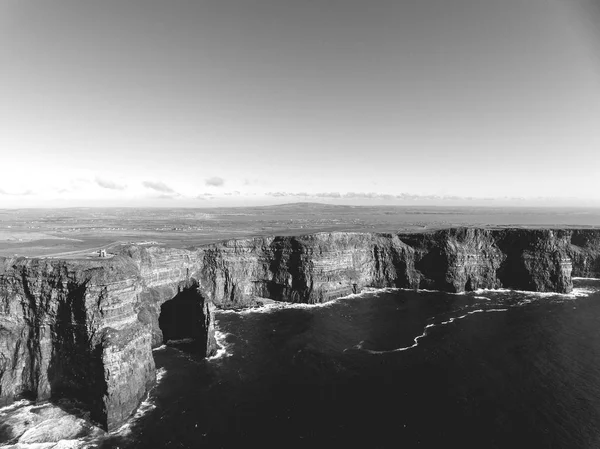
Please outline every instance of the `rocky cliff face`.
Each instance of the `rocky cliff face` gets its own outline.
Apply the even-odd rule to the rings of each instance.
[[[78,399],[87,405],[96,421],[111,429],[122,423],[137,407],[154,382],[155,372],[151,349],[166,340],[188,336],[196,339],[198,350],[210,356],[215,350],[213,304],[222,307],[241,307],[253,304],[256,297],[295,302],[323,302],[371,287],[425,288],[456,292],[481,288],[512,288],[526,290],[568,292],[572,289],[571,275],[600,278],[600,230],[541,230],[460,228],[420,234],[325,233],[295,237],[274,237],[241,239],[189,250],[130,245],[122,247],[118,255],[106,260],[56,260],[0,259],[0,404],[6,404],[23,395],[42,400],[66,396]]]
[[[78,399],[89,407],[92,418],[106,428],[111,429],[123,422],[135,410],[155,381],[155,370],[151,348],[162,343],[162,335],[157,323],[161,305],[177,296],[178,292],[187,289],[193,291],[193,284],[187,275],[186,262],[187,252],[154,248],[143,253],[149,255],[148,260],[140,260],[136,246],[122,255],[106,260],[44,260],[8,259],[0,260],[0,406],[20,397],[29,397],[39,400],[66,397]],[[196,299],[201,310],[207,312],[199,317],[198,327],[205,335],[212,326],[209,307],[199,295]],[[204,349],[208,355],[216,350],[214,339],[208,339],[204,335]]]
[[[481,288],[510,288],[526,290],[568,292],[572,289],[571,272],[574,263],[579,271],[579,265],[586,264],[587,274],[600,273],[600,256],[600,238],[592,239],[585,250],[577,250],[571,240],[574,235],[571,231],[553,230],[490,229],[461,228],[421,234],[324,233],[297,237],[282,237],[236,240],[202,249],[199,255],[202,259],[199,282],[202,293],[216,304],[226,307],[247,304],[255,296],[293,302],[321,302],[359,291],[364,287],[387,287],[439,289],[444,291],[459,292]],[[586,236],[591,232],[578,231]],[[571,258],[578,253],[580,259]]]
[[[600,230],[574,230],[571,234],[571,244],[567,252],[573,263],[573,275],[579,277],[600,277]]]

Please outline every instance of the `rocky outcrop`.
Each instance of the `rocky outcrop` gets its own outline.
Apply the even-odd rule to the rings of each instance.
[[[122,423],[135,410],[155,381],[155,369],[151,349],[163,341],[157,323],[161,305],[175,297],[180,290],[194,289],[184,262],[189,253],[158,248],[143,252],[150,255],[148,261],[136,257],[137,248],[133,247],[123,254],[107,260],[46,260],[8,259],[0,260],[0,406],[20,397],[29,397],[39,400],[67,397],[76,399],[87,405],[94,420],[109,430]],[[215,341],[204,335],[204,351],[209,355],[216,351]],[[212,324],[202,314],[197,326],[205,335],[211,328]],[[209,309],[199,294],[197,300],[202,311]]]
[[[246,305],[256,296],[291,302],[323,302],[358,291],[365,287],[388,287],[432,289],[454,292],[484,288],[511,288],[524,290],[568,292],[572,289],[571,275],[574,246],[571,242],[572,231],[540,230],[459,228],[419,234],[325,233],[294,237],[277,237],[236,240],[208,247],[201,251],[202,262],[199,274],[199,284],[206,297],[222,307]],[[586,253],[588,267],[596,263],[589,249]]]
[[[571,243],[568,255],[571,259],[573,263],[573,276],[580,277],[600,277],[600,230],[584,229],[586,230],[574,230],[571,234]]]
[[[460,228],[420,234],[324,233],[293,237],[272,237],[239,239],[188,250],[130,245],[121,247],[114,258],[93,260],[0,259],[0,405],[26,395],[39,400],[67,397],[75,398],[87,405],[94,419],[108,429],[118,426],[135,410],[156,379],[151,349],[166,340],[193,337],[201,354],[215,353],[213,304],[219,307],[245,307],[264,297],[282,301],[316,303],[358,292],[365,287],[394,287],[462,292],[479,288],[511,288],[524,290],[569,292],[572,288],[571,275],[600,278],[600,230],[540,230]]]

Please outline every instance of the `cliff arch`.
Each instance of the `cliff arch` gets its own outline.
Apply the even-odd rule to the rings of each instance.
[[[176,295],[171,299],[164,302],[160,307],[160,313],[158,318],[158,322],[163,338],[163,343],[169,345],[176,345],[181,348],[192,352],[196,352],[206,354],[208,325],[205,307],[206,301],[195,284],[189,287],[180,289]]]

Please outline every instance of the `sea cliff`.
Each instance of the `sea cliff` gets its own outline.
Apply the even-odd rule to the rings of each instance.
[[[127,245],[119,247],[112,258],[71,260],[10,258],[0,260],[0,405],[5,405],[23,396],[40,401],[67,397],[79,400],[90,410],[92,419],[108,429],[116,428],[133,413],[156,380],[152,349],[168,339],[192,337],[201,354],[209,356],[216,351],[213,310],[215,306],[225,308],[251,306],[260,298],[292,302],[319,303],[360,291],[365,287],[391,287],[459,292],[485,288],[500,288],[567,293],[572,289],[572,276],[600,277],[600,230],[506,229],[457,228],[424,233],[403,233],[385,234],[334,232],[301,236],[246,238],[185,250],[159,246]]]

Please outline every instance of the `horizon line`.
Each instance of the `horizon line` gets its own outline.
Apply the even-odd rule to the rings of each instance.
[[[238,205],[216,206],[168,206],[154,205],[134,206],[127,205],[119,206],[48,206],[26,207],[0,207],[0,211],[21,210],[55,210],[78,209],[192,209],[233,209],[274,208],[284,206],[296,206],[303,205],[324,206],[348,208],[430,208],[436,209],[451,208],[462,208],[467,209],[471,208],[490,209],[495,209],[499,208],[508,209],[600,209],[600,205],[590,205],[586,206],[580,205],[497,205],[449,205],[413,204],[409,205],[405,204],[361,204],[357,205],[351,204],[339,204],[315,202],[293,202],[289,203],[268,204],[260,205]]]

